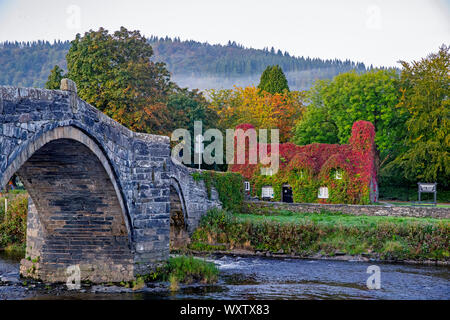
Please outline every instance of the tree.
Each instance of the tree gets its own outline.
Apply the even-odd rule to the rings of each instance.
[[[97,31],[88,31],[82,37],[79,33],[71,43],[71,47],[67,55],[68,77],[74,81],[77,85],[79,96],[115,120],[133,130],[150,133],[165,133],[163,122],[170,121],[165,103],[168,94],[172,87],[169,73],[163,63],[156,63],[149,61],[154,52],[146,39],[137,31],[129,31],[123,27],[119,30],[110,35],[107,30],[101,28]]]
[[[194,121],[201,121],[202,123],[203,132],[209,129],[216,129],[218,119],[217,114],[213,109],[209,108],[208,102],[202,94],[196,90],[189,90],[186,88],[176,88],[171,94],[168,99],[167,104],[168,113],[171,117],[170,126],[170,131],[180,128],[187,129],[192,137],[194,137]],[[209,169],[226,171],[228,165],[208,165],[202,162],[202,169]],[[194,162],[195,153],[191,152],[192,162],[192,167],[198,167]],[[191,138],[191,150],[194,150],[195,139]]]
[[[400,97],[399,84],[399,78],[395,70],[374,70],[363,74],[351,72],[336,76],[332,81],[319,81],[311,91],[310,97],[310,104],[304,118],[298,122],[294,131],[294,142],[301,144],[318,142],[325,143],[348,143],[353,123],[360,120],[369,121],[374,124],[376,132],[377,159],[378,167],[394,158],[401,146],[405,128],[406,115],[401,114],[397,106]]]
[[[168,111],[172,119],[171,124],[171,130],[174,130],[178,128],[184,128],[193,132],[194,124],[195,121],[202,121],[204,129],[215,128],[218,120],[216,112],[209,108],[208,107],[208,102],[203,95],[196,90],[189,90],[186,88],[176,88],[170,95],[167,102]]]
[[[442,45],[439,52],[431,54],[422,60],[409,63],[401,61],[403,68],[401,75],[401,89],[402,95],[398,106],[409,118],[406,123],[407,132],[402,151],[393,164],[403,169],[405,178],[411,181],[437,182],[442,186],[446,187],[450,185],[450,160],[449,156],[450,146],[449,122],[450,116],[450,52],[450,47]]]
[[[260,83],[258,86],[258,90],[268,92],[272,94],[278,93],[282,93],[289,90],[288,82],[280,66],[277,65],[273,66],[268,66],[264,71],[261,76]]]
[[[55,66],[51,71],[45,86],[46,89],[55,90],[61,89],[60,88],[61,80],[66,76],[64,75],[63,74],[64,70],[62,69],[57,65],[55,65]]]
[[[293,142],[298,145],[306,145],[314,143],[322,143],[335,144],[339,143],[338,132],[338,128],[327,105],[323,101],[323,96],[321,93],[329,83],[322,81],[318,81],[309,93],[310,105],[307,107],[302,119],[297,122],[293,130]]]
[[[209,90],[209,96],[211,101],[210,108],[217,112],[219,119],[218,126],[223,129],[232,128],[244,123],[252,124],[257,129],[279,129],[280,139],[281,142],[286,142],[290,140],[292,133],[292,129],[296,121],[301,118],[305,107],[303,103],[305,92],[296,91],[271,94],[265,91],[259,92],[257,88],[253,87],[242,88],[238,87],[232,90]]]

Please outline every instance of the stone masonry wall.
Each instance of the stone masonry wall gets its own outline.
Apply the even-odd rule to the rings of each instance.
[[[180,197],[184,199],[184,203],[183,205],[185,212],[185,217],[187,228],[187,232],[191,235],[197,227],[202,216],[210,209],[216,207],[221,208],[222,204],[220,202],[218,193],[212,186],[211,191],[211,197],[209,200],[204,181],[195,181],[192,175],[195,172],[203,172],[200,170],[186,167],[178,163],[171,161],[170,166],[169,175],[171,179],[171,185],[179,189]]]
[[[250,208],[269,209],[280,209],[304,213],[319,213],[324,210],[335,212],[340,212],[348,214],[357,215],[382,216],[418,217],[423,217],[443,219],[450,219],[450,208],[429,207],[407,206],[393,206],[371,205],[357,205],[335,204],[315,204],[293,203],[270,202],[258,201],[246,201],[246,205]]]

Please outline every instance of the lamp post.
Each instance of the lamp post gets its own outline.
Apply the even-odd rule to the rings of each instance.
[[[204,150],[204,144],[203,146],[204,138],[201,134],[195,137],[195,153],[198,153],[199,157],[199,169],[201,169],[202,158],[202,154]]]

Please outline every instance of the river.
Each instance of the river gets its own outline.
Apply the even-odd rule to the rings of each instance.
[[[151,284],[139,291],[113,286],[84,286],[78,291],[68,291],[63,284],[49,286],[28,281],[24,285],[24,280],[19,278],[19,257],[0,253],[0,288],[0,299],[131,299],[135,300],[160,299],[234,299],[238,300],[281,299],[430,299],[450,300],[450,267],[358,262],[354,261],[279,259],[275,258],[228,256],[215,256],[207,259],[217,264],[220,270],[220,279],[215,285],[193,285],[181,286],[177,293],[167,292],[168,283]],[[367,278],[371,275],[366,273],[369,266],[374,264],[380,267],[381,275],[381,290],[369,290],[366,285]]]

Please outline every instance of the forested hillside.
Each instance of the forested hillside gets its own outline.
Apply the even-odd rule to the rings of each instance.
[[[48,42],[39,41],[30,43],[9,42],[0,44],[0,85],[7,85],[33,87],[44,87],[46,81],[51,69],[57,64],[62,68],[66,69],[66,63],[65,56],[70,47],[70,41],[62,42],[59,41],[52,44]]]
[[[245,86],[259,83],[259,77],[268,65],[279,65],[286,74],[291,89],[308,89],[316,79],[330,79],[340,73],[352,70],[361,71],[366,71],[366,66],[362,63],[356,63],[348,60],[344,61],[338,60],[324,60],[317,58],[292,57],[289,53],[266,48],[262,50],[247,48],[230,41],[226,46],[190,41],[181,41],[177,39],[151,37],[149,40],[155,51],[155,59],[167,63],[168,68],[173,74],[173,79],[181,86],[192,83],[201,88],[230,88],[234,85]]]
[[[340,73],[352,70],[360,71],[366,71],[366,66],[362,63],[357,63],[347,60],[324,60],[317,58],[292,57],[289,53],[266,48],[262,50],[247,48],[230,41],[227,46],[189,41],[182,41],[178,39],[150,37],[149,41],[154,50],[153,60],[165,62],[169,70],[173,75],[172,79],[182,87],[205,89],[216,88],[231,88],[235,85],[244,86],[258,83],[260,75],[268,65],[279,65],[286,74],[291,89],[308,89],[316,79],[330,79]],[[62,42],[58,41],[53,43],[40,41],[31,43],[0,43],[0,84],[7,85],[43,87],[52,68],[56,65],[66,69],[65,56],[70,46],[70,41]]]

